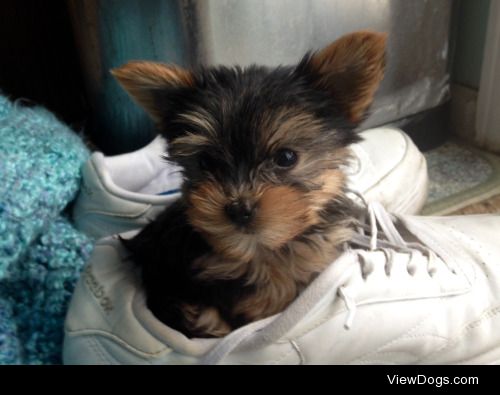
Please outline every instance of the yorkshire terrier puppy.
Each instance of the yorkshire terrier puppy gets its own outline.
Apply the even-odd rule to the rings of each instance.
[[[181,198],[131,240],[122,240],[132,259],[140,268],[148,306],[159,320],[191,337],[207,337],[222,336],[247,323],[273,315],[285,309],[310,282],[338,256],[341,244],[349,239],[353,225],[352,204],[345,194],[343,169],[349,158],[349,145],[359,140],[355,128],[364,118],[383,75],[386,35],[364,31],[346,35],[318,52],[306,55],[295,67],[270,68],[254,66],[246,68],[211,67],[190,71],[175,66],[140,61],[132,62],[111,71],[122,86],[153,118],[168,142],[168,159],[182,166],[184,178]]]

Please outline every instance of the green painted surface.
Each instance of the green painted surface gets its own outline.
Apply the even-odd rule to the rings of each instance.
[[[108,154],[114,154],[131,151],[144,145],[154,137],[154,126],[143,110],[136,105],[111,75],[109,70],[132,60],[151,60],[185,65],[186,54],[179,2],[175,0],[73,0],[73,7],[80,39],[79,45],[85,61],[84,65],[93,118],[91,136],[101,150]]]
[[[491,0],[460,0],[456,14],[455,39],[456,38],[454,60],[452,66],[452,77],[453,81],[477,89],[479,86],[486,33],[490,4]]]
[[[140,147],[149,141],[154,132],[154,126],[142,109],[137,106],[108,73],[109,69],[123,64],[130,60],[143,59],[184,64],[183,52],[184,48],[179,10],[176,1],[138,0],[107,0],[100,2],[100,35],[102,39],[101,58],[106,67],[103,77],[103,91],[104,101],[102,105],[102,120],[113,129],[109,136],[112,140],[107,143],[118,151],[127,151]]]

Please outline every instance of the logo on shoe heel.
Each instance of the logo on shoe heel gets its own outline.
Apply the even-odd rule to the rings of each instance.
[[[104,287],[98,282],[91,270],[91,265],[88,265],[85,269],[83,274],[84,276],[84,280],[90,291],[94,296],[97,300],[99,304],[103,309],[106,313],[110,313],[112,311],[113,307],[112,303],[109,297],[105,295]]]

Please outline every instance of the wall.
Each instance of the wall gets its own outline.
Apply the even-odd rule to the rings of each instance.
[[[452,54],[450,58],[451,86],[451,103],[450,122],[452,133],[476,145],[476,117],[478,96],[488,21],[491,0],[454,0],[451,38]]]
[[[452,81],[473,88],[477,89],[479,85],[483,55],[488,17],[491,0],[459,0],[457,3],[457,9],[455,12],[455,50],[452,68]]]

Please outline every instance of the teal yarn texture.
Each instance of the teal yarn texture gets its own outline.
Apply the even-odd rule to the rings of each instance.
[[[69,300],[78,276],[92,249],[92,240],[74,228],[65,215],[65,210],[77,194],[80,183],[80,168],[90,154],[79,136],[47,110],[39,107],[30,107],[9,101],[5,96],[0,95],[0,364],[48,364],[61,363],[61,351],[64,318]]]

